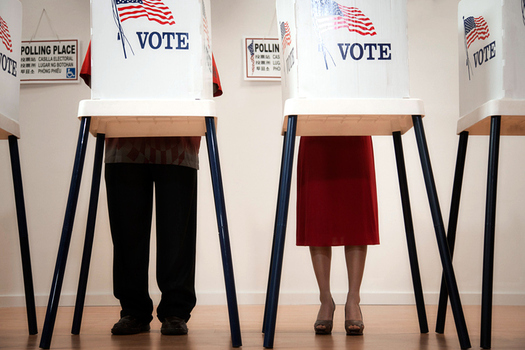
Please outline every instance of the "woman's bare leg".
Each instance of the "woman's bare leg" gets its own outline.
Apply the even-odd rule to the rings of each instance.
[[[333,315],[334,306],[330,288],[330,281],[331,259],[332,252],[331,247],[310,247],[311,258],[320,293],[320,298],[321,306],[317,318],[319,320],[331,320]]]
[[[345,246],[345,255],[347,268],[349,287],[345,308],[345,320],[362,320],[362,317],[359,306],[360,300],[360,289],[364,270],[367,251],[367,245],[361,246]]]

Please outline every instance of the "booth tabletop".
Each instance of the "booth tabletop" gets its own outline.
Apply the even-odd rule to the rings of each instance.
[[[501,130],[500,135],[514,136],[525,135],[525,100],[497,99],[485,103],[473,111],[460,118],[457,125],[457,132],[458,134],[464,131],[468,131],[470,135],[490,135],[490,117],[495,116],[501,116]]]
[[[286,132],[288,116],[297,115],[297,136],[328,136],[373,135],[390,135],[398,131],[403,134],[412,127],[412,115],[424,116],[424,105],[422,100],[409,98],[403,99],[298,99],[286,99],[284,106],[284,119],[282,133]]]
[[[79,103],[78,118],[91,117],[90,132],[94,135],[102,133],[109,137],[144,137],[167,136],[204,136],[206,132],[205,117],[214,117],[217,124],[214,100],[84,100]]]
[[[20,136],[20,132],[19,123],[12,119],[6,117],[0,113],[0,140],[4,139],[8,139],[9,136],[12,135],[16,136],[18,139]]]

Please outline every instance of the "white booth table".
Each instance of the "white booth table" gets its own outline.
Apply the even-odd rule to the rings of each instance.
[[[492,305],[497,185],[500,135],[517,136],[525,136],[525,69],[523,65],[523,58],[525,54],[525,10],[524,3],[518,0],[501,3],[488,0],[461,0],[458,6],[459,73],[460,99],[460,118],[457,124],[457,132],[460,136],[459,141],[447,237],[452,254],[454,248],[466,154],[469,135],[489,135],[489,148],[485,216],[483,264],[480,346],[485,349],[491,349]],[[447,293],[444,281],[442,281],[436,328],[436,332],[443,333],[444,329],[447,301]]]
[[[218,226],[231,333],[231,345],[236,348],[242,345],[239,319],[228,230],[217,143],[215,106],[212,97],[212,67],[209,22],[209,1],[186,1],[164,0],[165,7],[163,24],[145,15],[138,18],[126,18],[124,11],[118,4],[103,0],[92,0],[92,100],[80,101],[78,116],[81,122],[72,178],[60,244],[40,347],[50,348],[72,231],[88,137],[90,132],[97,138],[90,200],[83,257],[72,329],[72,334],[79,334],[86,290],[93,240],[105,138],[133,137],[180,136],[206,136]],[[158,33],[150,41],[134,33]],[[157,41],[167,37],[171,40],[162,45]]]
[[[32,274],[27,224],[18,145],[18,140],[20,136],[19,119],[19,103],[20,81],[19,73],[22,24],[22,4],[17,0],[5,0],[0,3],[0,26],[3,34],[0,44],[0,140],[8,140],[11,162],[20,243],[27,315],[29,334],[38,334],[36,315]]]
[[[265,334],[264,347],[273,349],[289,201],[295,140],[295,136],[315,136],[392,135],[394,143],[412,277],[421,333],[428,333],[428,329],[416,249],[401,137],[405,132],[414,127],[426,187],[440,255],[450,295],[460,345],[463,350],[471,347],[448,246],[422,123],[424,109],[422,100],[409,98],[408,63],[408,47],[406,29],[406,0],[381,0],[374,2],[360,3],[359,8],[346,6],[343,1],[338,3],[301,0],[277,0],[277,17],[284,49],[282,50],[283,126],[284,141],[275,225],[263,328]]]

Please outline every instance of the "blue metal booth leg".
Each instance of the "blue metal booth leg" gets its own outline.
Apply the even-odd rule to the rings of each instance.
[[[68,199],[59,248],[46,314],[40,345],[40,348],[49,349],[57,313],[59,301],[64,275],[71,238],[75,213],[78,199],[83,167],[89,134],[90,117],[82,117],[76,152],[72,177]]]
[[[215,122],[213,117],[206,117],[206,137],[209,159],[216,211],[224,274],[228,306],[232,344],[233,348],[242,346],[241,333],[234,279],[232,258],[231,253],[223,189],[215,127]]]
[[[12,173],[14,187],[15,201],[17,216],[22,263],[24,284],[26,305],[27,318],[29,334],[33,335],[38,333],[35,304],[33,282],[31,264],[28,233],[27,222],[22,182],[18,142],[16,136],[10,135],[8,139],[10,153]]]
[[[485,220],[483,269],[481,319],[481,336],[480,345],[483,349],[487,349],[491,348],[492,303],[493,289],[494,248],[495,234],[496,207],[497,191],[498,168],[501,120],[501,116],[492,116],[491,121],[488,169]]]
[[[93,243],[98,203],[100,187],[104,148],[105,134],[97,134],[91,190],[88,214],[84,247],[78,288],[76,298],[75,309],[71,333],[77,335],[80,333],[81,324],[86,292]]]
[[[461,191],[462,185],[468,140],[469,133],[465,131],[460,134],[456,164],[453,187],[447,234],[447,239],[451,256],[451,259],[453,257],[458,219]],[[444,333],[448,297],[448,293],[444,273],[442,276],[439,301],[435,331],[440,334]]]
[[[264,348],[273,348],[274,339],[276,324],[277,311],[284,250],[285,238],[287,221],[291,182],[293,167],[293,160],[297,121],[297,116],[288,116],[287,131],[284,138],[283,157],[281,168],[279,195],[277,206],[277,211],[271,260],[269,276],[269,280],[267,300],[265,308],[264,333]]]
[[[401,136],[401,132],[394,132],[393,135],[394,148],[395,152],[400,190],[403,212],[406,235],[413,285],[419,322],[420,330],[421,333],[428,333],[428,324],[423,293],[415,240],[413,223],[409,196],[406,172]]]
[[[269,301],[270,281],[273,279],[271,274],[273,267],[273,260],[271,257],[273,257],[276,243],[276,235],[272,242],[272,248],[270,259],[270,264],[268,281],[264,312],[262,332],[265,333],[266,331],[266,322],[268,310],[267,306]],[[281,195],[283,175],[281,171],[279,179],[278,197],[280,199]],[[283,169],[283,163],[285,159],[285,155],[286,147],[283,146],[281,162],[281,166],[280,169]],[[279,206],[278,204],[275,217],[277,218],[279,211]],[[275,220],[274,227],[274,232],[276,232],[277,222]],[[284,136],[283,140],[286,140],[286,132],[284,132]]]
[[[439,203],[431,166],[426,140],[422,123],[422,116],[416,115],[412,117],[416,139],[418,146],[421,163],[434,226],[435,230],[438,247],[442,263],[447,285],[459,340],[462,349],[469,349],[471,345],[461,303],[457,284],[452,264],[452,261],[447,241]]]

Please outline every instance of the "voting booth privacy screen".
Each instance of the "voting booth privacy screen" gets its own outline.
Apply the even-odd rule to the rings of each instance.
[[[525,100],[525,4],[523,0],[504,0],[500,1],[488,0],[461,0],[458,6],[459,67],[460,109],[460,116],[464,116],[488,101],[498,99],[504,99]]]
[[[92,99],[156,100],[175,99],[212,99],[212,64],[210,0],[151,0],[147,1],[133,0],[91,0],[92,28]]]
[[[406,0],[377,0],[373,1],[343,0],[334,1],[326,0],[277,0],[277,17],[281,42],[283,100],[290,98],[401,98],[409,96],[408,49]]]
[[[17,0],[2,0],[0,3],[0,135],[4,136],[10,134],[19,136],[19,130],[18,126],[19,114],[20,78],[19,74],[21,43],[22,21],[22,8],[21,3]]]

